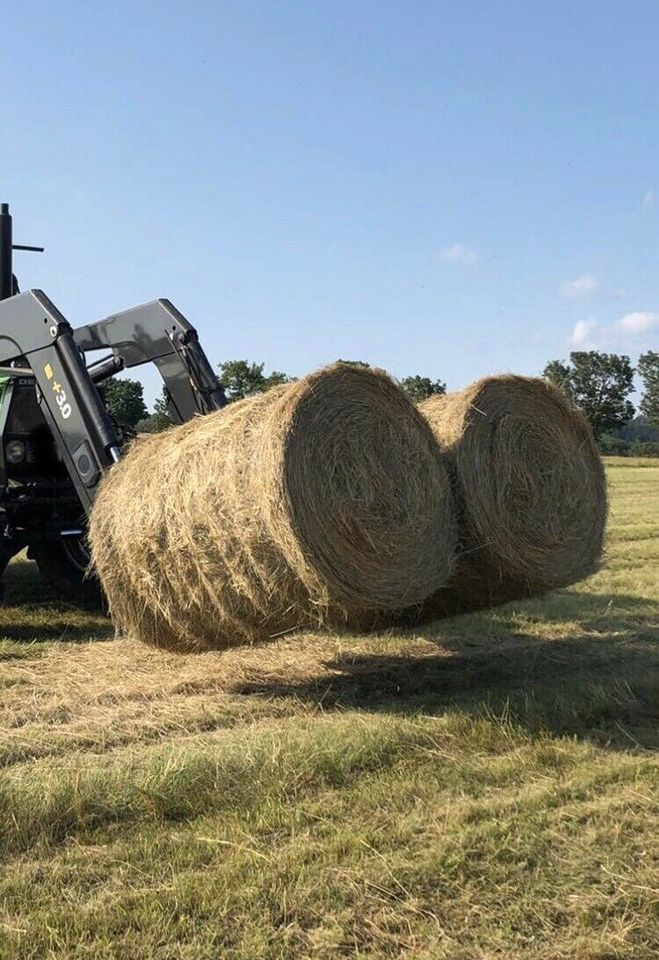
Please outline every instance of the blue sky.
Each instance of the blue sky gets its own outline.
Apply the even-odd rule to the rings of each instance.
[[[7,11],[2,38],[0,192],[15,214],[15,241],[45,244],[46,255],[17,254],[16,268],[23,286],[42,287],[75,326],[158,296],[168,296],[198,329],[211,361],[246,357],[298,375],[338,357],[366,359],[400,376],[416,372],[446,380],[451,390],[491,371],[539,373],[547,360],[590,346],[631,354],[659,346],[659,6],[653,2],[408,2],[124,2],[24,2]],[[157,379],[145,380],[151,398]]]

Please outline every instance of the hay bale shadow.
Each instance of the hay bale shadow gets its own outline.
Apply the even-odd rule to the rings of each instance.
[[[83,596],[76,602],[65,600],[53,589],[43,584],[40,578],[36,564],[23,558],[18,558],[9,564],[3,578],[4,596],[0,611],[0,638],[19,643],[31,643],[43,641],[58,641],[70,643],[81,643],[111,640],[114,636],[114,627],[99,606]]]
[[[77,611],[73,606],[71,615],[67,616],[66,612],[62,611],[51,617],[47,623],[34,616],[35,611],[27,607],[20,609],[21,622],[4,623],[0,622],[0,639],[20,643],[37,643],[47,641],[70,643],[106,642],[115,638],[115,629],[109,624],[99,627],[95,620],[78,622],[74,618]],[[2,659],[9,659],[4,653]],[[43,608],[38,611],[43,615]]]
[[[538,601],[428,625],[421,631],[406,631],[410,638],[425,639],[427,652],[378,651],[372,637],[370,651],[346,649],[324,663],[317,676],[297,682],[254,676],[237,686],[235,692],[275,697],[293,697],[315,703],[324,710],[348,709],[409,714],[437,714],[456,709],[475,716],[504,717],[536,734],[542,731],[593,740],[615,748],[659,750],[659,623],[644,619],[653,608],[652,601],[621,595],[563,593]],[[555,637],[545,637],[535,624],[559,628]],[[575,622],[575,630],[560,636],[560,625]]]

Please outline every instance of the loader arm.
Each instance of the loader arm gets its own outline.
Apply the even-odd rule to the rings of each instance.
[[[108,367],[109,372],[153,362],[162,376],[167,391],[169,411],[174,422],[183,423],[198,414],[205,414],[221,408],[227,403],[224,392],[199,342],[196,331],[179,311],[166,298],[158,300],[115,314],[74,331],[74,338],[78,347],[85,352],[110,348],[114,359],[114,370]]]
[[[75,341],[72,327],[41,290],[32,290],[0,301],[0,366],[15,367],[18,372],[31,374],[35,380],[43,413],[85,512],[90,512],[102,472],[119,459],[121,441],[85,365],[84,356]]]
[[[169,301],[162,299],[116,314],[75,331],[42,290],[32,290],[0,301],[0,366],[20,376],[31,375],[35,380],[42,410],[56,445],[85,512],[90,512],[101,475],[120,457],[122,442],[95,385],[119,370],[153,362],[163,378],[168,393],[168,404],[173,420],[180,423],[221,408],[226,404],[224,393],[199,343],[196,331]],[[86,365],[85,352],[111,349],[110,364],[106,359],[95,369]]]
[[[86,539],[87,522],[102,476],[120,457],[128,434],[113,422],[98,387],[115,372],[153,362],[163,378],[168,409],[173,421],[179,423],[222,408],[227,400],[199,343],[196,331],[168,300],[159,300],[111,316],[76,331],[40,289],[21,293],[13,269],[13,251],[40,251],[44,248],[14,244],[12,220],[7,203],[0,204],[0,578],[9,559],[27,546],[28,558],[36,561],[44,581],[78,597],[87,594],[89,555]],[[106,354],[99,360],[90,355],[98,351]]]

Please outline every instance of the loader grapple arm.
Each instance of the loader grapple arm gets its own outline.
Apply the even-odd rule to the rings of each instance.
[[[36,383],[44,415],[85,512],[90,511],[98,483],[103,471],[120,457],[120,439],[87,370],[82,353],[76,344],[71,326],[41,290],[32,290],[0,301],[0,366],[17,364],[20,371],[27,363]]]
[[[46,295],[37,288],[21,294],[13,269],[13,251],[43,251],[41,247],[13,244],[13,226],[8,204],[0,204],[0,578],[9,559],[25,547],[48,581],[69,584],[80,596],[89,559],[86,537],[87,522],[101,478],[121,456],[124,445],[133,434],[114,423],[99,388],[112,374],[147,363],[155,364],[164,381],[164,391],[171,419],[178,424],[219,409],[227,403],[224,393],[199,342],[196,331],[168,300],[162,299],[110,316],[75,331]]]
[[[119,458],[122,442],[94,383],[120,370],[154,362],[164,380],[170,413],[174,422],[182,423],[197,415],[220,409],[227,403],[224,393],[199,343],[196,331],[168,300],[160,299],[108,317],[75,331],[41,290],[32,290],[0,301],[0,367],[11,367],[34,377],[44,415],[85,512],[89,513],[102,473]],[[111,349],[111,356],[95,367],[86,367],[85,352]]]
[[[179,311],[167,299],[160,299],[116,314],[76,330],[73,335],[77,346],[85,352],[109,348],[114,356],[117,369],[128,368],[151,362],[156,365],[164,381],[168,396],[170,413],[175,422],[185,422],[197,414],[205,414],[221,408],[227,403],[224,393],[199,342],[196,331]]]

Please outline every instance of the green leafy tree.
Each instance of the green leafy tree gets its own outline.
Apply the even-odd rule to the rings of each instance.
[[[401,386],[414,403],[418,403],[427,398],[433,395],[446,393],[446,384],[438,380],[434,381],[429,378],[418,375],[409,376],[401,380]]]
[[[596,437],[622,426],[634,416],[634,406],[628,398],[633,390],[634,370],[628,356],[591,351],[571,352],[569,365],[557,360],[548,363],[543,372],[544,377],[564,391],[577,407],[581,409],[589,421]]]
[[[157,433],[167,429],[174,425],[174,423],[169,412],[167,401],[167,390],[163,386],[162,395],[155,400],[153,412],[138,423],[136,428],[137,432],[150,433]]]
[[[640,404],[640,410],[651,424],[659,426],[659,352],[648,351],[640,356],[637,368],[643,382],[644,391]]]
[[[268,377],[264,373],[264,363],[258,364],[243,360],[235,360],[219,363],[220,374],[219,379],[224,389],[229,402],[236,401],[257,393],[261,393],[276,385],[289,382],[291,378],[283,372],[273,371]]]
[[[151,416],[152,428],[152,432],[160,432],[174,425],[168,409],[166,398],[163,396],[156,399],[154,403],[154,410]]]
[[[561,361],[555,360],[547,364],[543,372],[543,376],[574,400],[570,379],[571,372],[570,367]]]
[[[143,397],[143,386],[139,381],[128,379],[118,379],[111,376],[102,386],[100,391],[108,410],[115,421],[121,428],[131,431],[135,429],[138,423],[146,417],[148,412]]]

